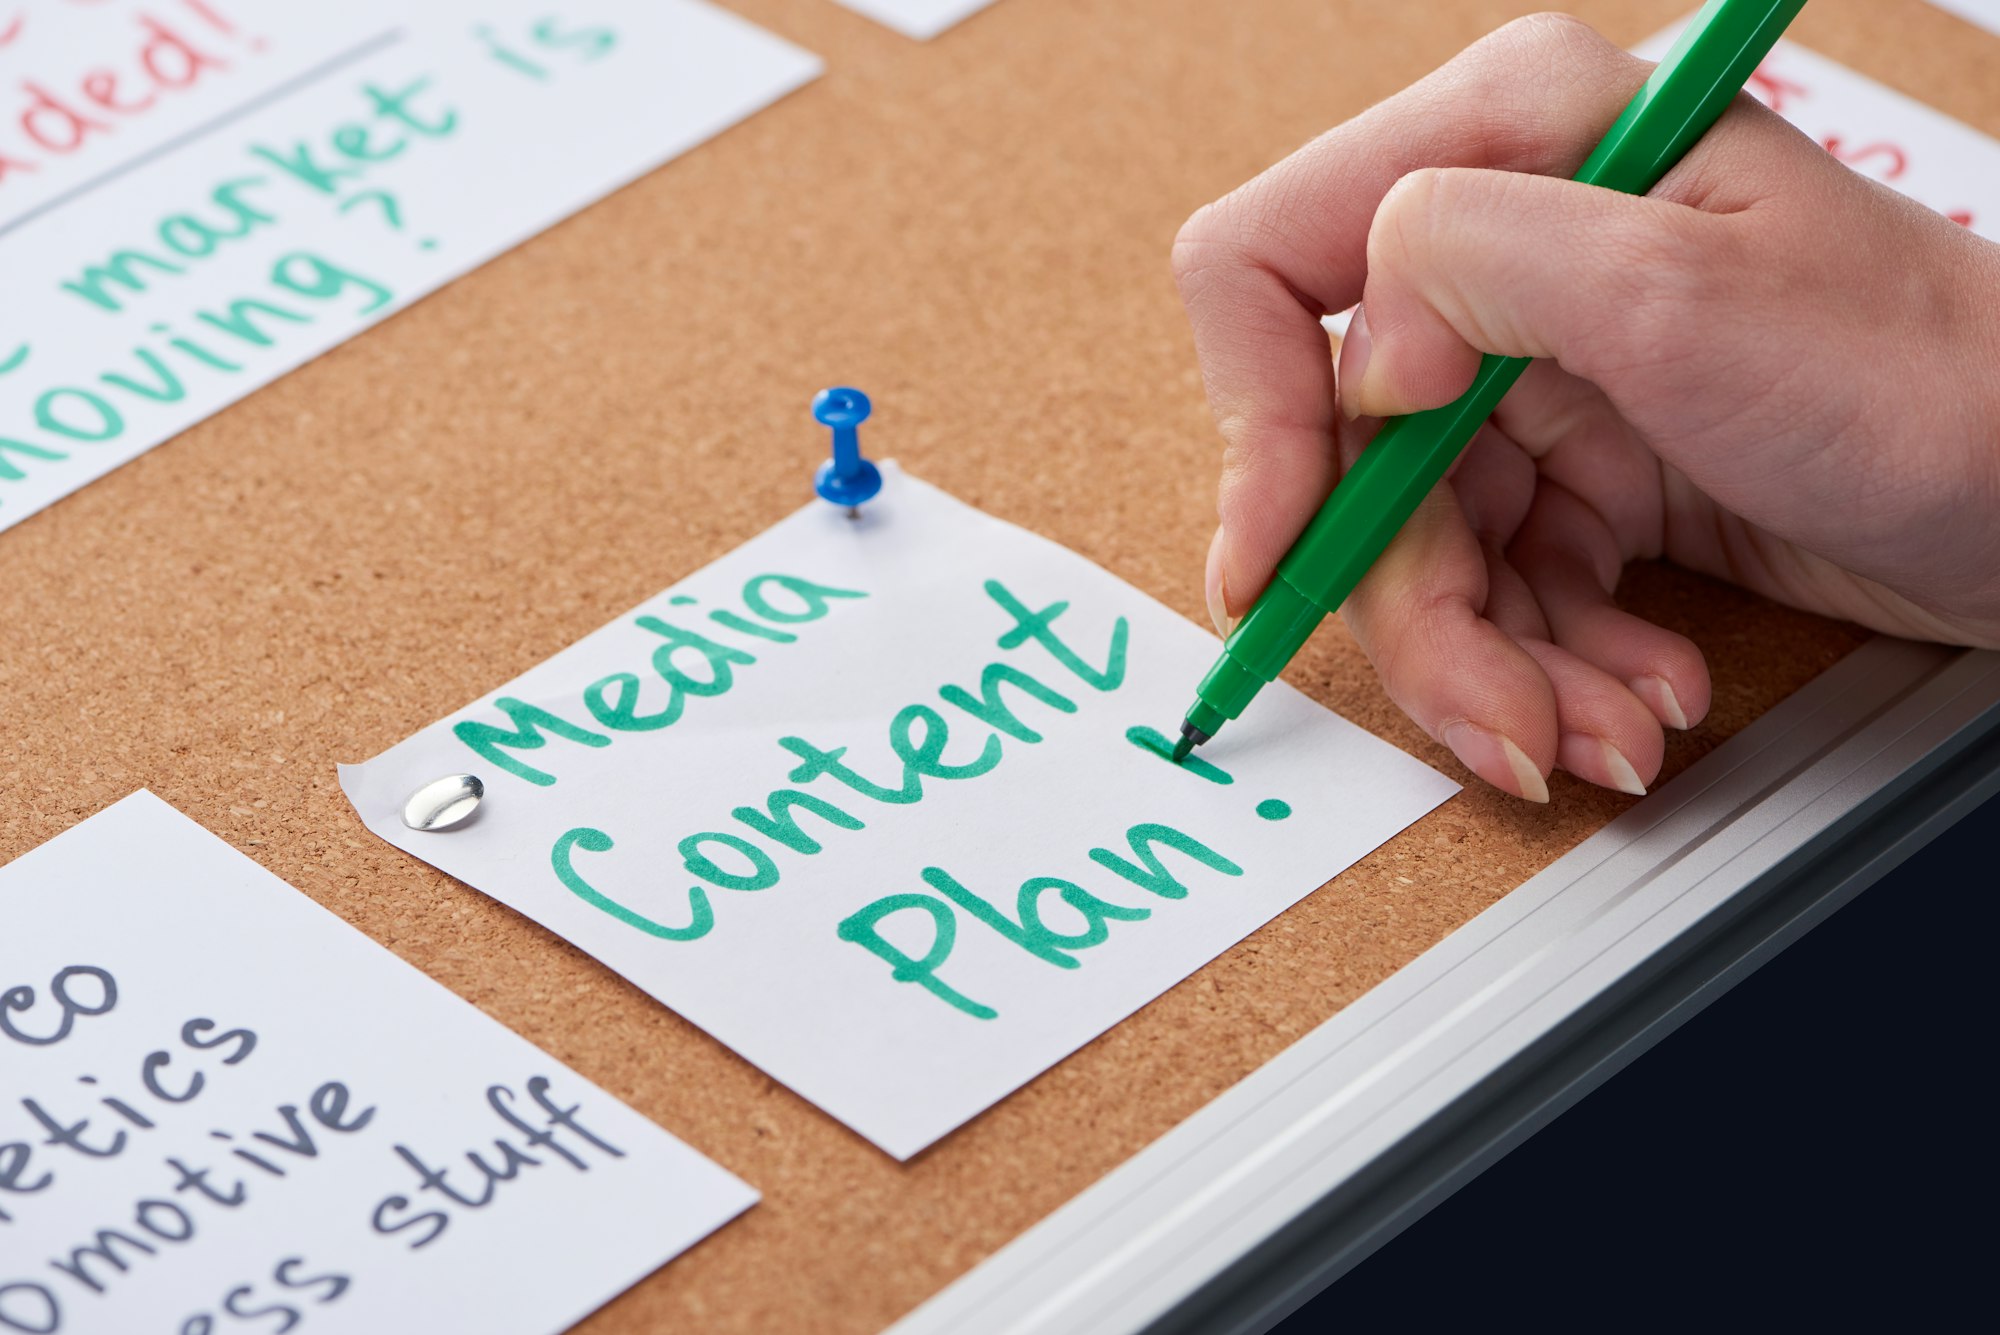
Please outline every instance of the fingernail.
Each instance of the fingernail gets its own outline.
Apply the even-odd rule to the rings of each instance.
[[[1466,766],[1488,782],[1510,793],[1536,803],[1546,803],[1549,799],[1546,781],[1538,768],[1511,739],[1468,722],[1459,721],[1446,726],[1440,738]]]
[[[1223,568],[1222,557],[1224,542],[1224,528],[1218,527],[1210,546],[1205,565],[1205,595],[1207,607],[1218,635],[1226,638],[1232,626],[1227,610],[1226,575]]]
[[[1359,416],[1359,391],[1365,376],[1372,348],[1364,307],[1356,306],[1347,332],[1343,338],[1339,356],[1337,380],[1339,404],[1343,414],[1350,422]]]
[[[1615,747],[1604,739],[1586,734],[1572,733],[1563,736],[1559,744],[1558,763],[1565,769],[1589,782],[1636,796],[1644,796],[1647,790],[1629,760]]]
[[[1670,684],[1661,676],[1648,674],[1634,680],[1627,685],[1649,708],[1662,723],[1676,729],[1685,730],[1690,726],[1688,718]]]

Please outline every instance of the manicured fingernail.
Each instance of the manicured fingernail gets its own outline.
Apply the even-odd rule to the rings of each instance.
[[[1464,721],[1459,721],[1446,726],[1440,738],[1465,765],[1488,782],[1510,793],[1536,803],[1546,803],[1549,799],[1546,780],[1521,748],[1505,736]]]
[[[1691,725],[1671,685],[1663,677],[1648,674],[1628,683],[1630,689],[1642,700],[1662,723],[1676,729],[1685,730]]]
[[[1227,613],[1226,575],[1223,568],[1222,555],[1225,531],[1219,526],[1210,545],[1205,568],[1205,595],[1207,607],[1218,635],[1226,638],[1233,624]]]
[[[1636,796],[1644,796],[1647,790],[1629,760],[1615,747],[1603,738],[1572,732],[1561,737],[1558,750],[1558,763],[1565,769],[1589,782]]]
[[[1364,307],[1356,306],[1348,330],[1343,338],[1339,356],[1337,381],[1339,402],[1343,414],[1350,422],[1359,416],[1360,389],[1363,383],[1372,350],[1372,342],[1368,329]]]

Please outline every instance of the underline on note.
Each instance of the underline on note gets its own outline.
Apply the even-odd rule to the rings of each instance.
[[[404,40],[408,30],[399,28],[379,33],[199,125],[192,128],[0,224],[0,239],[19,229],[74,202],[92,192],[293,95]]]

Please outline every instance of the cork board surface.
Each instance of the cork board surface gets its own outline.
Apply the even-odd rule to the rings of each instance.
[[[762,1189],[764,1203],[584,1322],[583,1331],[871,1331],[904,1313],[1605,823],[1630,800],[1558,777],[1547,809],[1471,789],[1142,1011],[910,1164],[898,1165],[561,940],[365,833],[335,784],[335,762],[362,760],[538,661],[802,504],[824,440],[805,407],[818,386],[854,382],[876,398],[867,445],[972,503],[1065,543],[1197,620],[1219,450],[1166,264],[1170,237],[1193,209],[1528,7],[1494,0],[1006,0],[933,43],[916,44],[821,0],[729,0],[734,9],[827,58],[823,80],[0,536],[0,862],[144,785],[351,923]],[[1700,643],[1718,682],[1712,716],[1669,746],[1670,776],[1836,660],[1863,635],[1672,569],[1633,569],[1619,596]],[[1794,29],[1802,42],[1991,134],[2000,134],[1992,45],[1920,0],[1818,0]],[[1451,774],[1464,772],[1388,703],[1350,640],[1329,627],[1290,674],[1308,694]],[[1630,45],[1692,9],[1692,0],[1587,0],[1576,10]]]

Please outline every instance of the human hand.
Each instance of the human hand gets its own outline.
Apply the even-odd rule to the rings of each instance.
[[[1615,607],[1611,594],[1626,561],[1660,556],[1792,605],[1907,637],[2000,646],[2000,247],[1856,174],[1746,95],[1644,199],[1566,181],[1651,70],[1575,19],[1544,15],[1502,28],[1421,82],[1321,137],[1190,219],[1175,242],[1174,265],[1226,451],[1205,589],[1219,631],[1242,615],[1380,418],[1443,405],[1466,390],[1483,352],[1538,358],[1341,610],[1398,706],[1490,784],[1544,802],[1551,767],[1634,794],[1657,777],[1667,728],[1699,723],[1711,701],[1708,668],[1691,641]],[[1361,301],[1335,368],[1320,317]]]

